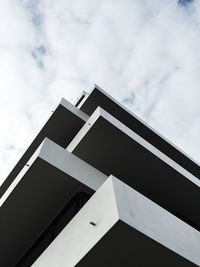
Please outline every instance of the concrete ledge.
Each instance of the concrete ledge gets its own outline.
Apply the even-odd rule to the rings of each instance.
[[[98,85],[94,85],[90,93],[84,97],[78,106],[81,110],[90,116],[95,110],[99,106],[115,117],[124,124],[154,146],[187,170],[200,179],[200,168],[199,163],[192,159],[184,152],[174,144],[168,140],[149,125],[146,123],[132,112],[125,107],[102,89]]]
[[[178,267],[195,266],[200,266],[200,233],[145,197],[116,178],[111,176],[99,189],[65,228],[61,233],[35,263],[32,267],[41,267],[45,266],[52,267],[59,265],[61,267],[66,267],[81,266],[79,267],[126,266],[131,267],[134,265],[144,267],[148,266],[165,267],[174,266]]]
[[[112,174],[123,179],[123,181],[158,204],[188,223],[200,231],[200,210],[198,204],[200,201],[200,181],[193,175],[137,134],[101,108],[97,108],[85,124],[71,142],[67,148],[71,152],[108,176]]]
[[[14,180],[15,178],[25,165],[36,150],[40,145],[44,139],[44,138],[48,137],[49,138],[61,146],[66,148],[69,143],[79,129],[81,128],[88,118],[88,116],[68,102],[66,99],[62,99],[60,103],[49,119],[25,152],[1,186],[0,189],[0,199]]]
[[[85,203],[73,205],[72,201],[76,195],[83,194],[89,197],[97,190],[107,177],[94,168],[51,141],[46,139],[41,147],[35,153],[28,163],[15,179],[15,184],[12,184],[5,194],[6,198],[1,200],[0,217],[0,249],[1,253],[0,258],[0,266],[12,267],[18,264],[21,266],[29,266],[28,262],[33,260],[38,254],[38,247],[45,247],[52,239],[52,235],[55,239],[55,228],[58,224],[53,225],[51,232],[45,234],[45,238],[41,241],[38,241],[48,228],[65,209],[64,217],[66,217],[62,224],[66,225],[81,207]],[[68,203],[72,203],[70,207],[68,209]],[[34,247],[36,242],[37,244],[36,248]]]

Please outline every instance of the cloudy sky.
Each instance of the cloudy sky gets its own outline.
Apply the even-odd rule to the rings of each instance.
[[[45,122],[62,97],[74,103],[82,90],[89,90],[96,83],[139,116],[196,160],[200,162],[200,25],[200,0],[194,0],[72,0],[0,0],[0,121],[1,125],[0,138],[0,183],[2,182]]]

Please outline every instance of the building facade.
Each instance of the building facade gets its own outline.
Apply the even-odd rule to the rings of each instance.
[[[29,266],[38,267],[99,267],[146,266],[159,267],[200,266],[200,166],[184,153],[101,89],[96,84],[88,95],[85,91],[74,106],[62,98],[60,103],[9,175],[0,188],[0,267],[25,267]]]

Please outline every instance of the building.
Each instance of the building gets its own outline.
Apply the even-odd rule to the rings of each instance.
[[[27,266],[40,267],[88,267],[92,266],[99,267],[145,266],[160,267],[175,267],[200,266],[200,166],[167,140],[95,85],[90,94],[84,92],[74,107],[63,98],[53,113],[4,182],[0,189],[0,267],[23,267]]]

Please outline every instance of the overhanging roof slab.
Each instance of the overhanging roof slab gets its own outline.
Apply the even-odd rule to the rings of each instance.
[[[88,116],[64,99],[62,99],[60,103],[56,109],[41,130],[26,151],[3,183],[0,188],[0,199],[7,189],[24,166],[42,142],[46,137],[52,139],[56,143],[65,148],[66,148],[69,143],[88,118]]]
[[[179,164],[194,175],[200,179],[200,168],[199,164],[192,159],[185,153],[179,148],[160,134],[154,129],[133,113],[118,102],[102,89],[98,86],[96,84],[89,94],[83,93],[82,98],[82,102],[78,101],[78,106],[82,111],[90,116],[95,110],[99,106],[108,112],[115,117],[132,130],[134,131],[154,146],[160,150]]]
[[[112,174],[123,179],[123,181],[163,207],[188,223],[197,229],[200,229],[200,209],[198,204],[200,201],[200,183],[198,179],[160,151],[101,108],[97,109],[78,133],[66,149],[107,175]]]
[[[9,192],[7,196],[1,204],[0,211],[0,266],[12,267],[15,266],[24,266],[24,259],[29,256],[34,245],[47,228],[77,194],[84,193],[91,196],[99,187],[107,177],[94,168],[90,166],[51,141],[46,139],[40,151],[37,151],[38,155],[33,155],[34,160],[30,162],[30,166],[25,166],[22,172],[23,175],[16,178],[17,183]],[[69,214],[69,220],[75,214],[72,210],[72,214]]]
[[[105,182],[76,215],[42,255],[38,259],[32,267],[42,267],[44,266],[53,267],[59,264],[60,267],[71,267],[76,266],[80,267],[125,266],[139,266],[144,267],[148,266],[157,267],[163,266],[164,267],[174,266],[179,267],[200,266],[200,233],[136,191],[123,183],[111,175]]]

